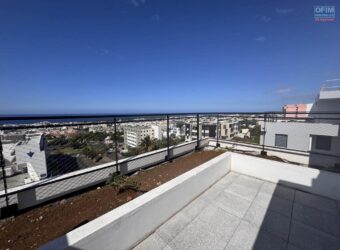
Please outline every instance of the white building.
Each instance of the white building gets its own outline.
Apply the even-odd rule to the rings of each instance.
[[[3,148],[3,153],[2,151],[4,159],[10,164],[13,164],[15,161],[15,151],[16,143],[5,143],[7,144],[2,144]]]
[[[47,142],[43,134],[36,135],[32,135],[24,140],[19,142],[16,146],[15,149],[16,162],[18,166],[21,165],[26,165],[29,174],[32,179],[35,180],[47,177],[48,172],[47,165],[48,150],[47,149]]]
[[[340,112],[340,84],[329,87],[328,85],[322,87],[319,94],[316,99],[311,108],[311,114],[308,114],[307,118],[315,118],[312,120],[298,120],[294,121],[290,120],[278,120],[274,122],[261,122],[261,131],[264,131],[265,135],[261,135],[261,145],[263,142],[266,146],[292,150],[298,153],[307,153],[309,158],[309,165],[318,166],[325,166],[334,167],[340,165],[340,136],[339,131],[340,115],[330,114],[312,114],[315,113],[325,113]]]
[[[222,139],[229,140],[238,135],[240,130],[240,128],[238,120],[233,118],[229,118],[231,119],[224,120],[219,122],[218,130],[219,138]],[[199,139],[211,137],[209,138],[215,138],[216,136],[216,122],[211,122],[213,123],[207,123],[199,124]],[[186,123],[185,126],[185,139],[186,141],[197,140],[197,124],[195,123]]]
[[[181,127],[177,127],[177,126],[173,124],[169,126],[169,133],[170,137],[180,137],[186,133],[182,132],[186,129],[183,128],[182,130]],[[167,129],[165,126],[163,130],[162,136],[163,140],[165,138],[167,138]]]
[[[107,136],[104,140],[104,142],[106,145],[111,144],[115,143],[114,142],[110,136]]]
[[[201,123],[203,124],[199,124],[199,139],[206,138],[212,138],[216,137],[216,124],[214,123]],[[186,123],[185,126],[185,141],[188,141],[197,140],[197,124],[195,123]]]
[[[127,126],[125,127],[124,128],[124,144],[130,147],[136,147],[140,145],[142,139],[143,139],[147,136],[149,136],[152,140],[154,137],[154,131],[151,127],[145,126]]]
[[[153,137],[158,140],[162,140],[163,139],[163,135],[165,129],[166,130],[166,126],[164,129],[164,126],[162,125],[151,125],[151,127],[153,130]]]
[[[239,125],[239,123],[237,119],[230,119],[222,121],[219,124],[219,136],[222,140],[223,139],[229,140],[238,135],[240,130]]]
[[[196,124],[189,123],[185,124],[185,141],[188,141],[197,140],[197,124]],[[199,139],[203,138],[202,137],[202,124],[199,124]]]
[[[250,131],[248,128],[243,128],[242,130],[241,128],[241,132],[237,135],[237,137],[242,138],[246,138],[246,137],[250,138],[250,134],[251,136]]]

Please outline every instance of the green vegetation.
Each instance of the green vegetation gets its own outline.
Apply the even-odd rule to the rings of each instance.
[[[68,144],[69,142],[66,138],[65,136],[60,136],[62,137],[53,138],[50,140],[48,140],[48,145],[51,146],[55,146],[60,145],[60,146]],[[49,139],[48,136],[47,139]]]
[[[71,135],[67,137],[63,135],[58,137],[48,136],[47,135],[48,143],[53,153],[60,154],[65,154],[69,155],[76,154],[83,154],[88,158],[96,162],[100,161],[108,150],[114,146],[111,144],[105,145],[104,142],[105,138],[109,137],[112,141],[114,138],[114,133],[96,132],[92,132],[82,131],[75,134]],[[117,136],[118,142],[122,143],[124,140],[122,131],[117,132]]]
[[[157,143],[157,139],[151,139],[150,136],[147,136],[141,140],[140,149],[141,147],[142,151],[146,152],[150,151],[155,150]]]
[[[235,141],[247,143],[258,144],[260,144],[261,126],[256,123],[258,122],[254,119],[246,119],[240,122],[239,123],[242,129],[243,128],[250,128],[249,129],[250,132],[250,138],[248,137],[243,138],[235,137],[231,140]],[[250,126],[249,125],[253,125],[255,127],[251,128],[248,127]]]
[[[105,152],[105,150],[101,149],[96,149],[92,147],[86,146],[88,147],[83,148],[82,152],[83,152],[84,155],[93,160],[96,162],[100,161],[101,160],[103,155]]]
[[[144,191],[140,190],[141,183],[138,182],[126,176],[118,174],[119,173],[112,173],[111,175],[110,173],[108,180],[107,179],[107,184],[111,185],[117,188],[119,193],[123,192],[127,190],[131,190],[139,192],[143,192]]]
[[[83,151],[79,148],[68,147],[64,147],[57,150],[58,155],[59,154],[68,154],[68,155],[81,153]]]
[[[108,150],[112,150],[115,144],[104,144],[104,141],[108,136],[111,141],[115,139],[114,133],[80,131],[72,135],[66,136],[62,135],[57,137],[51,136],[47,136],[48,144],[53,152],[51,153],[72,155],[77,154],[81,154],[85,156],[89,159],[96,162],[100,161],[103,157],[107,155]],[[123,155],[127,157],[133,156],[144,153],[163,148],[167,147],[167,140],[165,139],[162,140],[152,139],[147,135],[141,142],[139,146],[135,148],[128,148],[128,152]],[[176,137],[172,136],[170,139],[170,146],[176,145],[185,141],[185,136],[180,137]],[[123,131],[119,131],[117,134],[118,143],[124,143],[124,135]],[[109,156],[110,158],[113,156]]]
[[[82,131],[84,132],[79,132],[66,138],[65,136],[54,137],[50,136],[47,137],[49,146],[64,146],[66,145],[74,148],[78,148],[83,147],[81,146],[90,142],[103,142],[106,137],[108,137],[113,140],[114,138],[114,133],[96,132],[88,132]],[[123,142],[124,140],[123,136],[123,132],[117,132],[117,136],[118,142]]]
[[[260,125],[256,125],[253,129],[250,129],[251,137],[252,138],[254,143],[259,144],[260,144],[261,127]]]

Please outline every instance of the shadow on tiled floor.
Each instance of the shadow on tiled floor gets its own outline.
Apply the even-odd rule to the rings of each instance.
[[[335,201],[286,187],[280,184],[278,185],[231,172],[183,209],[160,227],[134,249],[167,249],[171,250],[184,249],[284,249],[340,249],[340,215]]]

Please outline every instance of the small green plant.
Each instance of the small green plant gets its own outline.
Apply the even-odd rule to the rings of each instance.
[[[224,152],[230,151],[229,148],[224,148],[220,147],[216,149],[215,150],[215,151],[223,153]]]
[[[138,182],[132,179],[127,176],[118,174],[119,173],[111,173],[109,177],[107,183],[108,184],[117,188],[118,189],[118,193],[121,193],[127,190],[132,190],[138,192],[142,192],[144,191],[140,190],[141,183]]]

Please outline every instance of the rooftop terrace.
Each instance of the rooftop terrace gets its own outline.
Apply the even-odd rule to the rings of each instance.
[[[339,249],[340,243],[340,217],[339,208],[334,200],[311,194],[277,184],[238,174],[234,172],[230,172],[196,199],[161,226],[147,238],[134,248],[136,250],[149,249],[231,249]]]
[[[100,249],[165,249],[169,250],[186,249],[286,249],[340,249],[340,222],[339,175],[319,170],[233,153],[226,152],[162,185],[47,244],[41,249],[61,249],[72,247],[79,249],[92,249],[96,247]]]
[[[127,196],[122,203],[90,218],[83,218],[66,230],[40,241],[41,249],[62,249],[66,248],[85,249],[269,249],[340,249],[340,175],[329,171],[338,171],[339,157],[339,125],[333,125],[333,121],[339,120],[339,112],[333,117],[325,117],[326,124],[317,123],[311,119],[297,117],[286,119],[282,113],[269,112],[265,113],[162,114],[148,115],[140,121],[138,115],[124,116],[93,117],[94,121],[71,123],[58,121],[59,117],[51,117],[56,122],[45,126],[37,123],[20,125],[16,124],[0,127],[5,131],[23,130],[26,134],[32,128],[48,134],[50,129],[65,126],[80,128],[81,132],[62,138],[49,135],[50,148],[57,157],[58,168],[68,171],[59,174],[51,173],[48,177],[26,184],[13,184],[18,175],[6,176],[10,167],[2,163],[3,186],[4,190],[0,190],[0,206],[3,217],[10,216],[12,211],[21,213],[39,206],[43,209],[46,202],[59,202],[69,209],[70,205],[62,200],[68,195],[72,196],[104,184],[112,173],[128,176],[176,159],[193,152],[217,149],[219,156],[182,174],[171,180],[161,181],[151,178],[156,185],[151,189],[137,197]],[[166,123],[162,136],[151,144],[139,145],[137,151],[122,146],[124,129],[137,122],[148,125]],[[248,138],[228,138],[222,136],[223,123],[233,117],[238,120],[240,125],[252,130]],[[319,152],[313,147],[315,128],[322,130],[321,136],[331,136],[331,150]],[[104,157],[102,162],[98,162],[87,153],[86,148],[94,150],[105,149],[100,155]],[[86,163],[87,168],[71,168],[69,163],[79,157]],[[197,128],[200,136],[183,141],[186,135],[197,131],[188,129],[187,123]],[[175,139],[170,136],[172,125],[183,130]],[[216,124],[212,133],[204,134],[203,124]],[[79,218],[89,207],[85,202],[78,212],[73,218]],[[24,242],[17,226],[9,235],[18,235],[18,242]],[[286,142],[276,143],[276,135],[286,134]],[[113,145],[107,146],[105,139],[110,134]],[[87,125],[92,126],[102,132],[89,132]],[[37,232],[47,231],[51,234],[58,230],[44,230],[40,228]],[[280,129],[276,131],[270,127],[275,123]],[[301,147],[293,141],[307,142]],[[27,238],[32,238],[30,229]],[[37,120],[49,118],[36,117]],[[97,212],[97,206],[91,212]],[[54,219],[52,225],[57,227]],[[47,225],[45,218],[42,224]],[[330,135],[329,127],[333,128]]]

